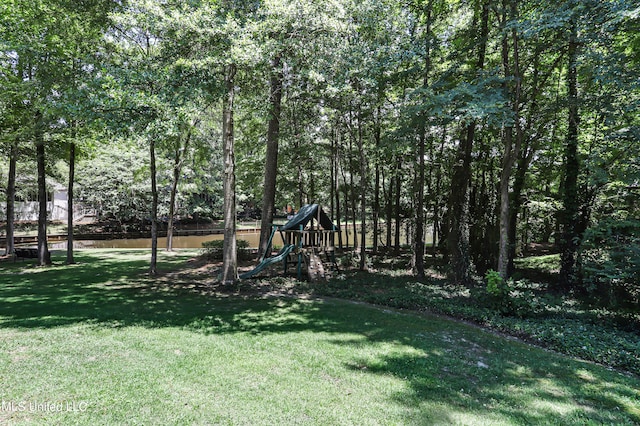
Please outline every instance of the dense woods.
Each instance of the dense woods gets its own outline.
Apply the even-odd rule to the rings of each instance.
[[[505,279],[513,272],[513,261],[530,243],[549,243],[561,252],[560,278],[554,290],[593,296],[608,304],[639,304],[640,286],[640,7],[633,1],[405,0],[334,0],[323,2],[282,1],[4,0],[0,6],[0,151],[3,155],[2,180],[8,253],[12,251],[14,200],[26,198],[25,188],[39,188],[39,263],[49,263],[46,242],[46,184],[51,179],[68,185],[71,211],[73,198],[120,222],[150,220],[154,240],[160,218],[207,217],[225,219],[224,282],[237,280],[235,222],[238,214],[261,214],[265,233],[276,210],[312,202],[323,204],[337,223],[363,229],[374,237],[371,245],[351,234],[340,244],[358,250],[360,269],[367,268],[366,252],[396,252],[408,241],[413,254],[411,266],[416,276],[424,276],[426,248],[435,244],[449,264],[450,279],[464,284],[492,269]]]

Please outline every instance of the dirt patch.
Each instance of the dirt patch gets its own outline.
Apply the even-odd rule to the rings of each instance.
[[[259,278],[242,280],[231,285],[222,283],[219,278],[222,268],[222,261],[212,261],[200,256],[188,260],[182,268],[178,270],[162,273],[154,279],[152,285],[158,289],[170,289],[180,291],[195,291],[201,294],[220,297],[267,297],[292,296],[305,298],[309,297],[309,293],[300,287],[300,282],[291,277],[283,277],[279,266],[261,273]],[[238,269],[239,274],[253,269],[257,263],[253,260],[239,262]]]

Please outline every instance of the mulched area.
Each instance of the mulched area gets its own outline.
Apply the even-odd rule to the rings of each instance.
[[[200,256],[189,259],[181,269],[160,274],[155,280],[156,284],[165,288],[170,287],[176,290],[183,290],[194,291],[212,296],[225,297],[233,296],[238,297],[255,297],[292,296],[306,298],[310,296],[307,292],[300,288],[298,281],[290,277],[282,277],[282,271],[280,265],[275,265],[262,272],[258,278],[243,280],[231,285],[222,283],[218,278],[222,269],[222,261],[212,261]],[[240,274],[255,268],[256,260],[239,261],[238,270]]]

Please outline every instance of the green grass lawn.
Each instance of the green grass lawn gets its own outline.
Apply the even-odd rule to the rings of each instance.
[[[146,276],[148,251],[94,251],[77,252],[78,265],[64,266],[60,257],[52,268],[35,268],[24,262],[0,264],[0,424],[252,424],[488,424],[640,424],[640,380],[597,365],[570,359],[448,319],[375,307],[347,301],[255,296],[218,291],[206,278],[167,274],[153,281]],[[167,271],[181,267],[194,252],[183,252],[176,255],[161,254],[160,268]]]

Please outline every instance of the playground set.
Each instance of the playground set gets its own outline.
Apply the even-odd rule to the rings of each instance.
[[[272,225],[272,230],[268,242],[267,249],[260,259],[258,265],[252,270],[240,275],[241,280],[253,277],[271,265],[282,263],[286,275],[289,265],[296,264],[297,279],[302,280],[303,268],[307,272],[308,279],[313,281],[327,278],[334,272],[339,272],[335,256],[335,236],[339,230],[324,211],[317,203],[303,206],[285,225]],[[271,257],[274,237],[277,231],[280,235],[283,243],[282,249],[275,255]]]

